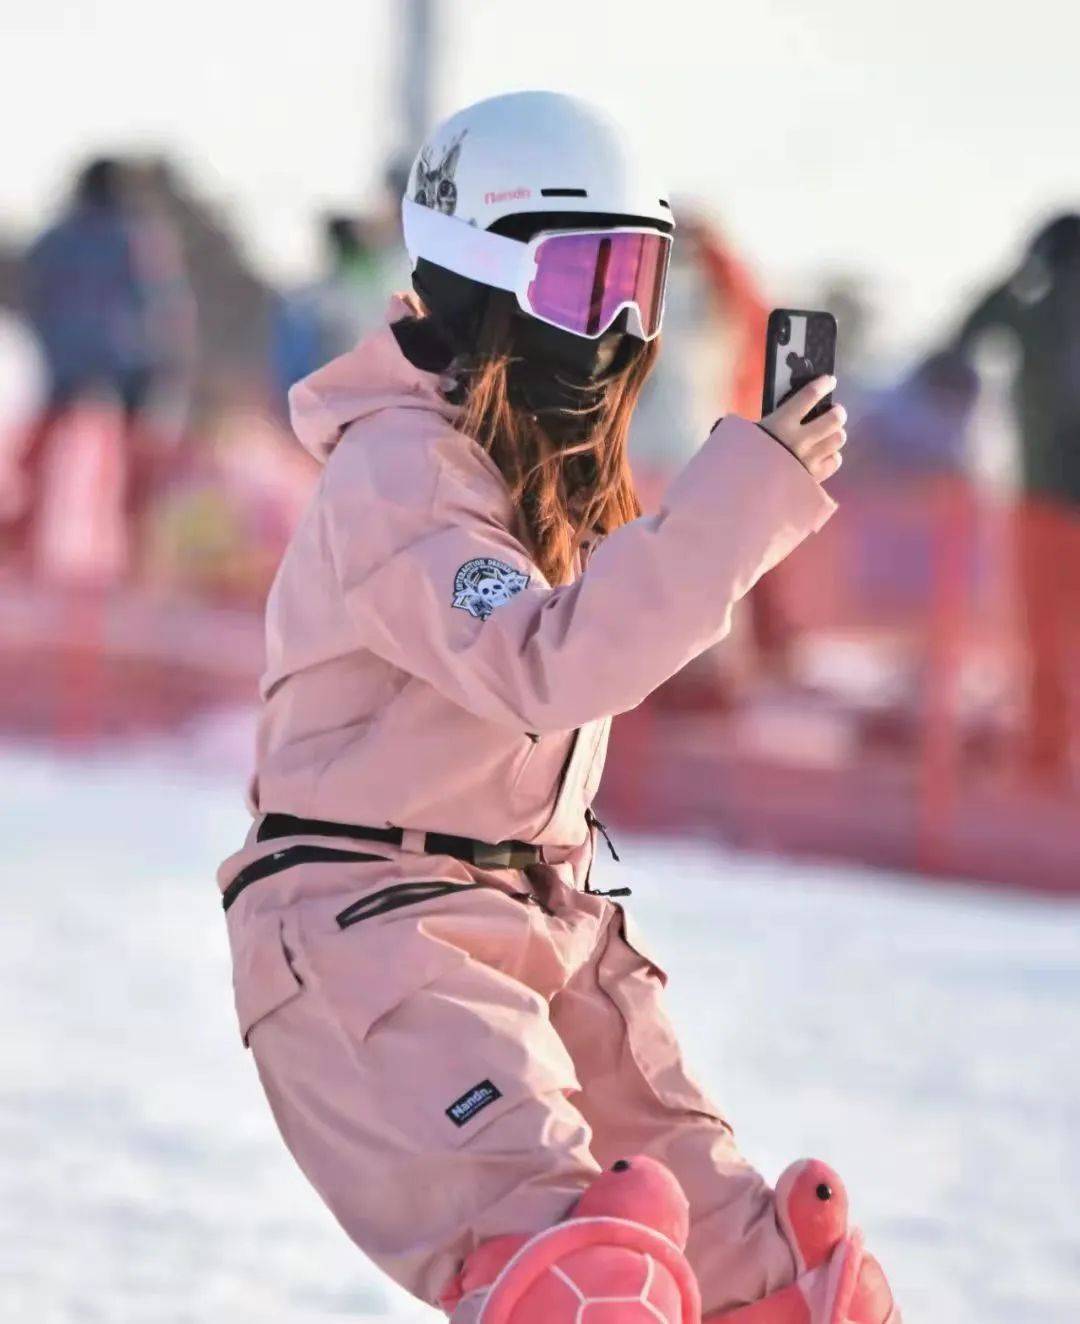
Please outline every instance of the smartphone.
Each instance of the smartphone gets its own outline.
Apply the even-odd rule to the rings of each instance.
[[[770,314],[767,329],[762,417],[766,416],[808,382],[823,374],[834,375],[837,330],[835,318],[829,312],[786,309],[776,309]],[[831,393],[817,404],[806,417],[812,419],[824,414],[832,405]]]

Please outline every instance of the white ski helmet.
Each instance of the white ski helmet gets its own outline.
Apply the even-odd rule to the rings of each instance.
[[[675,226],[665,187],[619,125],[607,114],[577,97],[548,91],[524,91],[492,97],[458,111],[434,129],[414,160],[402,204],[404,238],[414,272],[420,258],[494,288],[512,291],[521,280],[522,243],[489,230],[503,218],[531,213],[579,213],[587,227],[587,215],[625,219],[625,225],[671,234]]]

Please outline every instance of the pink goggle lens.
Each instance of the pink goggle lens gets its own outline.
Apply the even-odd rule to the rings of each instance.
[[[535,315],[577,334],[593,337],[606,330],[622,307],[631,303],[637,308],[646,338],[652,338],[660,329],[670,244],[669,237],[656,232],[568,233],[549,236],[538,245],[535,255],[536,273],[527,290],[528,305]]]

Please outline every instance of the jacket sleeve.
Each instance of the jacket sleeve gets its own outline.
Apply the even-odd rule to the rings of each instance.
[[[731,416],[717,425],[707,442],[675,480],[659,513],[632,521],[607,537],[597,548],[576,583],[548,588],[521,544],[497,523],[465,518],[440,523],[437,509],[432,530],[373,568],[351,565],[346,529],[330,530],[349,619],[358,643],[482,718],[530,732],[561,731],[632,708],[675,672],[727,632],[733,606],[761,576],[829,518],[836,506],[799,461],[754,424]],[[469,577],[470,564],[488,558],[501,564],[501,604],[491,607],[460,587]]]

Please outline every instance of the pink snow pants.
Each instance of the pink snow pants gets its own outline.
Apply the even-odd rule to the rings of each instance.
[[[385,863],[303,863],[247,887],[228,913],[238,1014],[281,1134],[301,1168],[358,1248],[406,1289],[431,1304],[476,1245],[501,1234],[539,1231],[562,1218],[597,1172],[626,1154],[648,1153],[671,1167],[690,1200],[692,1222],[687,1255],[700,1280],[705,1313],[750,1302],[792,1281],[796,1269],[774,1215],[772,1190],[740,1156],[720,1112],[686,1073],[661,997],[665,976],[642,950],[628,918],[616,903],[568,885],[555,866],[485,872],[450,859],[400,855]]]

